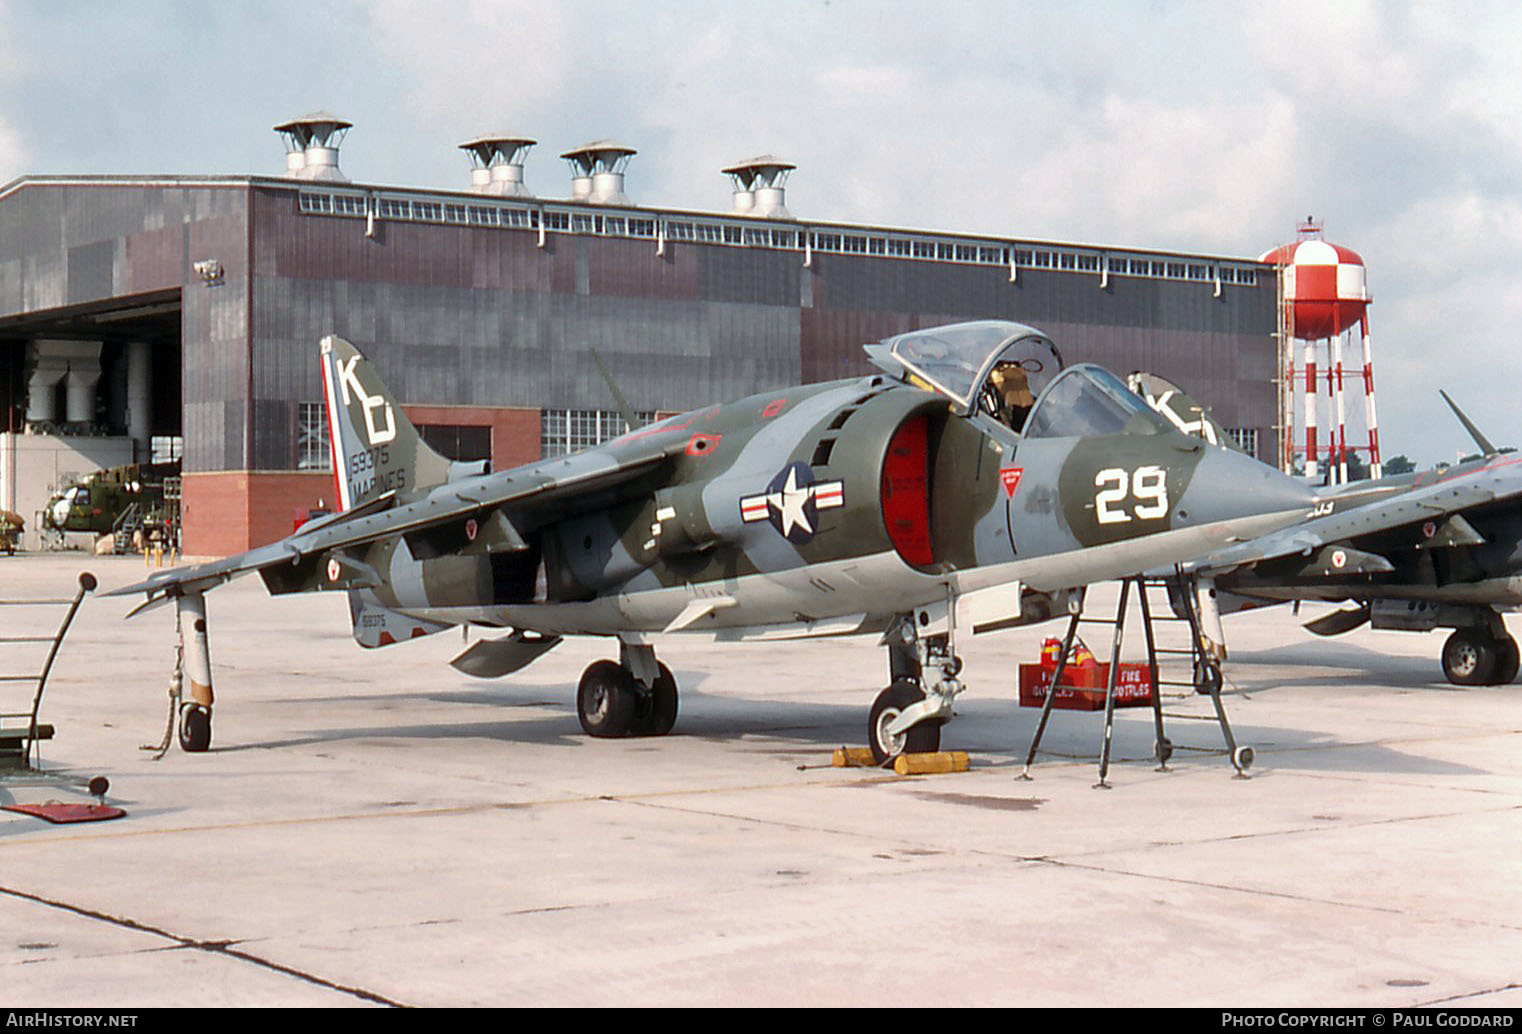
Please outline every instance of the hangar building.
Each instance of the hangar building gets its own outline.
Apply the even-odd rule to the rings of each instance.
[[[564,152],[573,176],[565,200],[531,195],[522,164],[533,139],[500,133],[461,144],[473,166],[456,191],[354,183],[338,167],[339,144],[350,123],[319,112],[276,127],[287,142],[287,173],[277,176],[25,176],[0,188],[0,506],[32,518],[60,479],[119,463],[176,457],[183,462],[183,552],[202,556],[240,551],[290,532],[293,514],[334,498],[316,355],[319,338],[335,332],[364,350],[436,448],[457,458],[489,458],[498,469],[599,441],[623,430],[598,360],[641,414],[676,412],[774,387],[866,372],[861,344],[922,326],[973,318],[1009,318],[1043,328],[1072,360],[1093,360],[1120,372],[1148,368],[1212,404],[1215,417],[1262,459],[1276,463],[1276,284],[1273,268],[1251,259],[833,223],[792,217],[783,196],[790,163],[767,155],[728,167],[735,202],[728,213],[652,207],[630,201],[623,190],[633,149],[605,140]]]

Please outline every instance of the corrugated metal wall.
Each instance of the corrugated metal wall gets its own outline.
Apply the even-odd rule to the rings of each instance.
[[[815,252],[807,268],[800,253],[679,241],[637,240],[549,233],[540,248],[537,231],[383,221],[367,239],[364,220],[302,214],[295,184],[239,180],[219,185],[31,183],[0,200],[0,316],[170,288],[182,289],[184,434],[186,471],[283,470],[294,466],[297,404],[320,400],[316,342],[327,333],[343,335],[369,354],[398,395],[408,403],[606,409],[614,403],[590,356],[596,350],[636,409],[679,411],[765,389],[865,372],[860,344],[924,325],[995,316],[1030,323],[1051,334],[1069,360],[1091,359],[1118,371],[1149,368],[1208,401],[1226,426],[1258,428],[1267,453],[1273,446],[1275,352],[1272,281],[1228,286],[1216,297],[1210,284],[1112,275],[1102,289],[1099,274],[1022,268],[1013,284],[1002,267]],[[219,260],[224,281],[208,288],[190,271],[193,261]]]

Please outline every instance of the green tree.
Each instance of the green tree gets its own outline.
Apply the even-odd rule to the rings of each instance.
[[[1410,473],[1416,469],[1414,462],[1404,455],[1400,454],[1392,457],[1381,465],[1383,474],[1396,475]]]

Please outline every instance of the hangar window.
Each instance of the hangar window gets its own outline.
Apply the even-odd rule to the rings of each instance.
[[[887,254],[895,256],[907,256],[911,255],[911,242],[907,240],[897,239],[889,239],[887,242]]]
[[[379,204],[379,215],[384,218],[406,219],[411,217],[411,206],[409,201],[381,198]]]
[[[674,240],[692,240],[695,236],[693,224],[686,222],[669,222],[666,224],[667,238]]]
[[[653,238],[655,234],[655,221],[651,219],[629,219],[627,232],[629,236]]]
[[[566,454],[600,444],[627,432],[629,427],[618,413],[607,411],[548,409],[541,412],[541,456],[546,458]],[[654,421],[655,412],[636,412],[635,417],[640,426]]]
[[[490,208],[474,206],[469,208],[470,222],[475,225],[495,226],[498,222],[498,215],[497,210]]]
[[[912,243],[912,251],[913,257],[920,258],[935,258],[935,248],[933,243],[927,242],[916,241]]]
[[[320,402],[303,402],[298,404],[297,449],[297,470],[331,470],[331,452],[329,431],[324,404]]]
[[[463,462],[491,459],[491,426],[481,425],[422,424],[417,426],[420,437],[435,451],[449,460]]]
[[[167,463],[181,461],[183,454],[183,436],[152,436],[150,440],[151,463]]]
[[[304,213],[331,213],[331,200],[329,195],[305,193],[299,193],[299,209]]]
[[[1258,428],[1226,428],[1227,436],[1245,453],[1253,458],[1258,458]]]
[[[445,220],[449,222],[460,223],[466,222],[466,207],[461,205],[446,204],[443,208]]]
[[[1079,255],[1077,258],[1077,266],[1079,270],[1093,272],[1099,271],[1099,260],[1098,256],[1092,255]]]

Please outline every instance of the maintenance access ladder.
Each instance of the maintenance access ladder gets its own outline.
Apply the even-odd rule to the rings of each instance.
[[[1176,567],[1173,574],[1165,577],[1134,576],[1122,580],[1117,608],[1114,618],[1086,616],[1087,592],[1073,610],[1021,776],[1026,780],[1043,737],[1081,622],[1113,626],[1113,641],[1106,692],[1104,729],[1096,788],[1110,788],[1107,779],[1111,749],[1116,692],[1130,591],[1135,586],[1146,641],[1155,735],[1154,754],[1163,772],[1174,749],[1164,730],[1162,706],[1163,687],[1186,687],[1189,691],[1210,696],[1237,777],[1244,778],[1255,757],[1252,748],[1236,744],[1220,695],[1222,680],[1219,664],[1206,647],[1196,606],[1197,579]],[[1154,625],[1160,622],[1186,625],[1188,648],[1159,648]],[[1189,679],[1163,679],[1159,658],[1188,659]],[[1169,594],[1164,611],[1154,613],[1148,591],[1162,588]]]
[[[133,501],[121,512],[113,523],[113,552],[120,554],[132,552],[134,534],[143,527],[144,515],[138,501]]]
[[[17,673],[6,670],[9,665],[0,665],[0,690],[15,684],[33,684],[34,690],[29,710],[0,711],[0,768],[31,768],[36,742],[53,738],[55,730],[52,725],[39,723],[38,715],[47,680],[64,638],[85,595],[96,588],[97,582],[92,573],[82,571],[78,580],[78,590],[72,599],[0,599],[0,627],[11,626],[14,622],[2,620],[6,608],[68,607],[55,634],[0,634],[0,649],[45,643],[50,645],[40,673]]]

